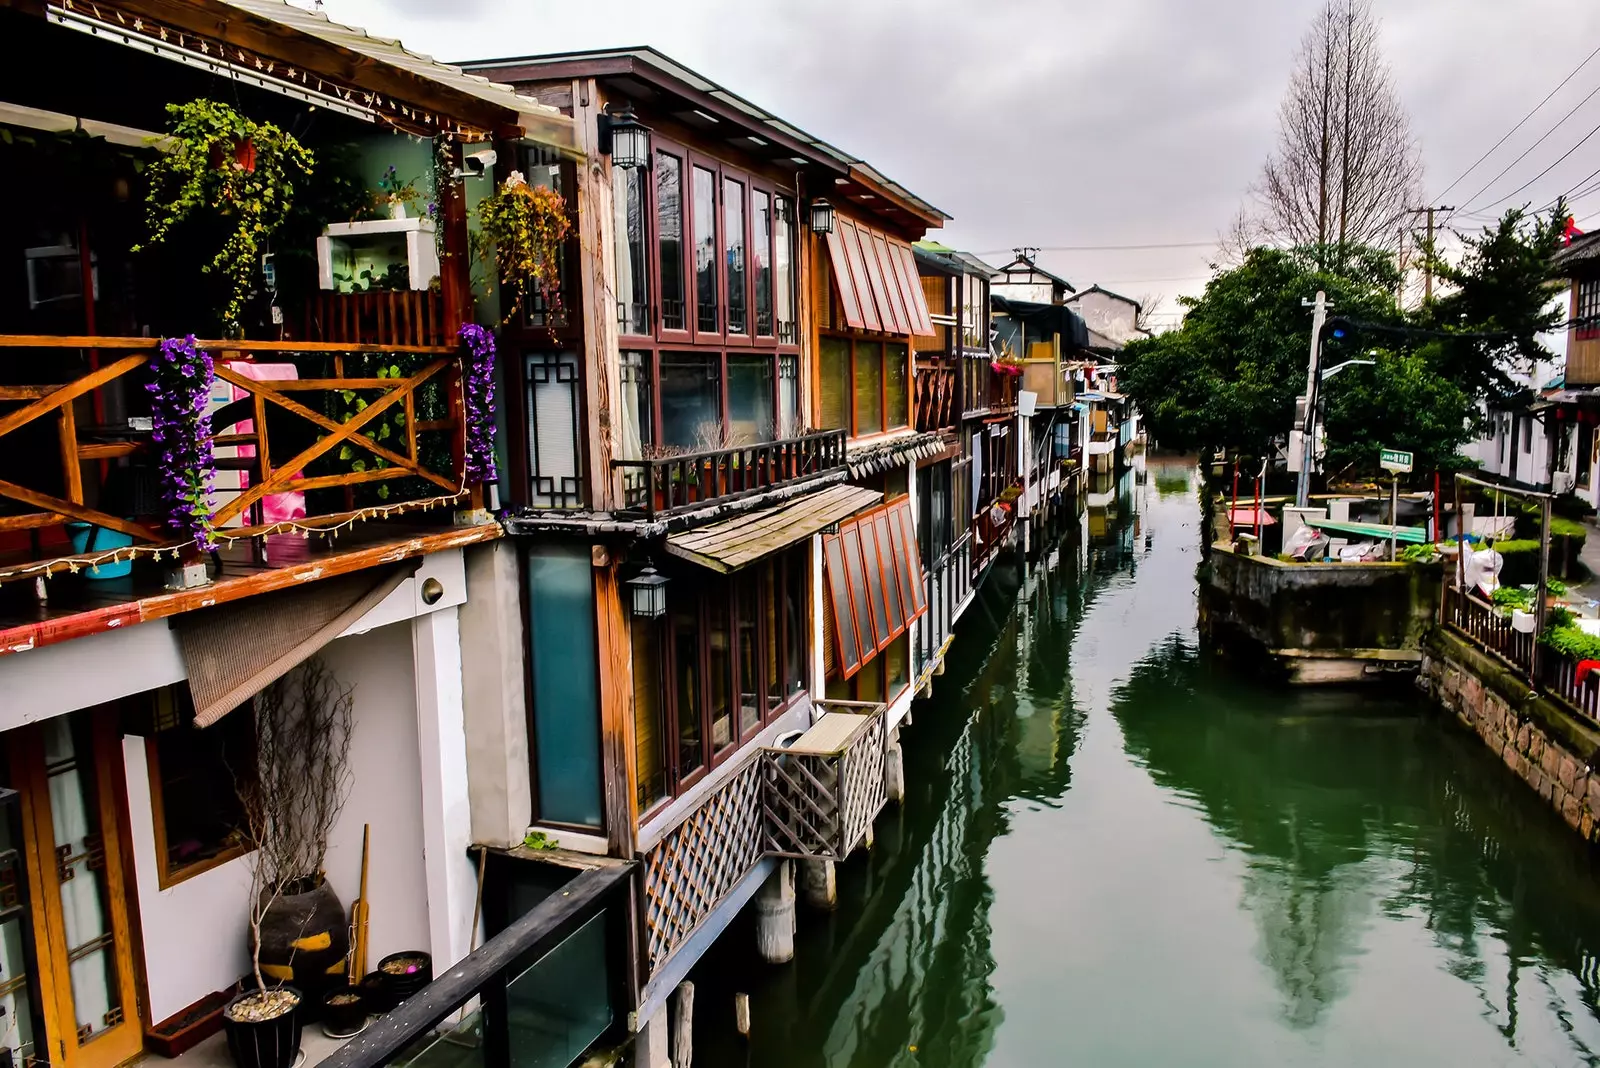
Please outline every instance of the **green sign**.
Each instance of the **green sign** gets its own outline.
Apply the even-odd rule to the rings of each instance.
[[[1413,465],[1413,452],[1389,449],[1380,449],[1380,465],[1383,469],[1394,472],[1411,472]]]

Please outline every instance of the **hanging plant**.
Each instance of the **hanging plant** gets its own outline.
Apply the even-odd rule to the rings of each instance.
[[[226,336],[242,337],[241,314],[259,271],[263,243],[284,223],[292,208],[297,183],[311,176],[315,160],[311,152],[274,124],[255,122],[226,105],[203,99],[188,103],[166,105],[170,120],[170,149],[151,165],[147,203],[148,247],[166,242],[173,229],[199,211],[210,211],[231,225],[223,246],[201,270],[222,275],[229,283],[229,298],[220,315]]]
[[[152,363],[152,380],[144,386],[150,397],[153,428],[152,441],[156,457],[162,498],[167,510],[166,524],[176,535],[206,552],[216,548],[211,520],[210,498],[216,475],[210,420],[206,410],[215,375],[211,355],[199,348],[193,335],[162,340],[157,358]]]
[[[481,228],[476,251],[486,257],[491,250],[497,258],[501,281],[515,296],[502,321],[509,321],[522,308],[530,285],[536,287],[553,313],[560,302],[558,288],[561,251],[572,226],[565,199],[552,188],[530,186],[520,172],[513,172],[499,188],[480,202],[478,210]]]
[[[468,350],[465,368],[466,447],[465,456],[465,469],[468,482],[494,482],[498,478],[494,455],[495,423],[495,387],[493,378],[496,351],[494,338],[490,332],[476,323],[465,323],[457,334]]]

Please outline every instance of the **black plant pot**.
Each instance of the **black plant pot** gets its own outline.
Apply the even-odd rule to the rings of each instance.
[[[382,972],[374,971],[365,975],[357,987],[363,995],[367,1012],[374,1015],[385,1013],[392,1010],[397,1002]]]
[[[431,955],[420,951],[405,951],[384,957],[379,963],[378,971],[396,1006],[432,982]],[[418,964],[413,972],[395,972],[389,967],[404,961],[414,961]]]
[[[252,989],[233,998],[223,1012],[223,1026],[229,1051],[237,1068],[291,1068],[300,1052],[303,999],[287,1012],[271,1019],[258,1022],[236,1020],[231,1017],[234,1006],[258,993]],[[301,998],[300,992],[293,987],[286,986],[281,989]]]
[[[349,1037],[360,1032],[365,1027],[369,1012],[366,994],[360,987],[345,985],[330,989],[322,998],[322,1022],[324,1030],[330,1037],[340,1038]]]

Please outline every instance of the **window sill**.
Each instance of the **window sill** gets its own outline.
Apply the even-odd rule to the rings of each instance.
[[[158,873],[158,889],[167,890],[207,872],[223,866],[236,859],[246,856],[250,851],[241,846],[235,846],[219,853],[212,857],[173,870],[162,864]]]

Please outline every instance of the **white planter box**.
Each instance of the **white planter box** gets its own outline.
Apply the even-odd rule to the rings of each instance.
[[[329,224],[317,242],[319,285],[324,290],[336,290],[335,273],[357,276],[363,269],[379,274],[392,263],[404,262],[408,269],[410,290],[425,291],[440,272],[434,236],[435,226],[430,218],[405,218]]]

